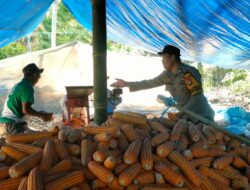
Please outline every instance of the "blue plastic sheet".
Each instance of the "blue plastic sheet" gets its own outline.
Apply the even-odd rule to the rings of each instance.
[[[18,39],[31,33],[42,21],[46,13],[53,1],[54,0],[0,0],[0,47],[7,45],[12,42],[16,41]]]
[[[250,128],[248,129],[249,124],[250,126],[250,112],[247,112],[244,108],[240,107],[233,107],[229,108],[217,111],[216,115],[217,114],[219,114],[223,116],[223,120],[227,121],[229,125],[224,128],[235,134],[239,135],[243,134],[246,130],[250,130]]]
[[[182,50],[182,54],[184,59],[194,60],[225,67],[250,69],[250,0],[198,0],[145,0],[107,0],[107,22],[108,38],[115,41],[130,45],[136,46],[154,52],[160,51],[167,44],[172,44],[177,46]],[[90,0],[63,0],[64,3],[79,22],[86,28],[91,31],[92,29],[92,13]]]
[[[136,46],[154,52],[160,51],[167,44],[172,44],[178,46],[182,52],[182,58],[225,67],[250,69],[250,0],[106,0],[107,4],[107,20],[108,38],[115,41],[129,45]],[[0,48],[32,32],[42,20],[53,0],[0,0]],[[92,19],[91,0],[62,0],[81,25],[91,31],[92,29]]]

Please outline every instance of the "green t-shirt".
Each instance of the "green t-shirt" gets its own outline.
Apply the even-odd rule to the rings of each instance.
[[[22,118],[24,115],[22,111],[22,103],[24,103],[28,102],[32,104],[34,103],[34,90],[32,85],[25,79],[22,80],[14,86],[12,90],[8,96],[7,102],[6,104],[9,110],[11,110],[12,113],[19,118]],[[4,114],[3,117],[0,117],[0,122],[4,122],[8,121],[8,118],[4,117]]]

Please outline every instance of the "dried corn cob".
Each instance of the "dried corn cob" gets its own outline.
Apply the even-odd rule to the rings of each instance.
[[[171,184],[177,187],[182,187],[184,185],[184,181],[181,175],[176,172],[174,172],[170,169],[163,163],[161,162],[157,162],[155,165],[156,172],[157,171],[164,175],[165,180],[169,182]]]
[[[39,168],[38,167],[34,167],[30,172],[28,177],[27,186],[27,190],[35,190],[33,189],[39,190],[43,190],[43,185],[41,173]]]
[[[179,168],[186,176],[191,182],[197,186],[200,186],[201,179],[200,178],[197,174],[197,172],[188,161],[188,160],[184,159],[186,158],[184,157],[178,153],[174,151],[172,151],[168,156],[169,159],[175,164],[179,167]]]
[[[37,132],[37,133],[17,134],[7,135],[6,137],[6,141],[9,143],[30,143],[36,141],[36,140],[48,137],[51,137],[52,135],[52,133],[50,132]]]
[[[141,140],[137,140],[135,141],[131,144],[130,145],[126,151],[123,156],[124,162],[127,164],[131,164],[135,163],[140,152],[141,147],[142,143]]]
[[[19,177],[21,176],[31,169],[40,162],[40,161],[42,157],[42,152],[40,149],[39,151],[28,156],[22,160],[13,165],[9,170],[9,174],[12,178],[15,177]]]
[[[132,114],[134,115],[128,114],[124,114],[119,112],[115,112],[113,115],[114,120],[115,119],[118,119],[123,121],[125,122],[137,124],[142,125],[146,125],[147,123],[147,119],[143,116],[136,115]]]
[[[45,145],[45,147],[43,151],[43,154],[42,159],[40,165],[40,167],[41,171],[45,171],[49,170],[52,166],[54,161],[55,154],[55,150],[53,141],[47,141]]]
[[[69,153],[64,144],[61,140],[57,139],[54,140],[55,150],[58,156],[61,160],[65,159],[69,157]]]
[[[99,179],[103,182],[107,183],[111,182],[114,178],[114,176],[111,171],[104,167],[98,163],[94,161],[90,161],[88,164],[88,167],[91,172]]]
[[[140,174],[134,179],[134,183],[137,184],[150,184],[155,182],[154,172],[150,171],[149,172],[145,172],[141,174]]]
[[[28,182],[28,177],[23,177],[18,187],[18,190],[27,190]]]
[[[19,185],[22,180],[22,178],[20,177],[16,178],[10,178],[3,180],[0,181],[0,184],[1,190],[14,190],[18,189]]]
[[[7,145],[3,145],[1,149],[8,155],[12,158],[18,161],[19,161],[26,157],[27,155],[27,154],[19,150],[14,147]]]
[[[67,160],[63,160],[57,164],[56,165],[45,172],[44,175],[48,176],[57,174],[63,172],[70,170],[72,168],[72,164],[70,160],[66,159]]]
[[[134,124],[127,124],[129,123],[125,124],[121,127],[121,129],[123,133],[126,137],[129,142],[131,142],[135,141],[138,137],[133,125]]]
[[[147,137],[146,139],[144,139],[142,147],[140,156],[140,160],[142,167],[146,170],[151,170],[153,167],[153,162],[152,149],[150,141]]]
[[[38,147],[36,147],[31,145],[18,143],[10,143],[11,146],[16,148],[21,151],[25,153],[30,154],[37,152],[37,151],[41,149]]]
[[[75,172],[70,173],[65,176],[64,176],[53,181],[45,185],[45,190],[61,190],[69,188],[79,184],[83,182],[84,178],[84,176],[83,172],[79,171],[75,171]]]
[[[119,176],[118,180],[120,185],[125,186],[127,186],[131,184],[131,183],[139,172],[141,168],[141,165],[139,163],[135,163],[131,165],[124,170]]]

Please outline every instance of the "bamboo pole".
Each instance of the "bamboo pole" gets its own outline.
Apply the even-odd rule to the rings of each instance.
[[[94,111],[95,109],[94,121],[96,124],[100,124],[106,121],[107,117],[107,79],[106,58],[106,54],[107,46],[106,41],[107,39],[106,34],[107,36],[106,27],[106,0],[92,0],[92,22],[93,30],[92,28],[93,38],[93,54],[94,76]]]

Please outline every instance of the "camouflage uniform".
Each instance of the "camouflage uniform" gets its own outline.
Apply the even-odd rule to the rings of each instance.
[[[150,80],[145,80],[138,82],[129,82],[128,84],[131,92],[148,89],[164,85],[167,92],[168,90],[172,96],[177,102],[178,105],[196,113],[210,120],[214,121],[214,112],[208,103],[206,98],[203,93],[202,85],[201,80],[201,75],[197,69],[189,65],[181,64],[177,73],[175,74],[171,73],[171,72],[166,70],[158,76]]]

